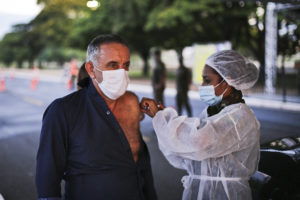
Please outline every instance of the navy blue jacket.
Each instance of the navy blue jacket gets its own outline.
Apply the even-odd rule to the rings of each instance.
[[[56,100],[47,108],[44,114],[39,147],[37,155],[36,178],[36,183],[39,199],[55,199],[61,197],[61,180],[65,179],[65,190],[64,199],[71,200],[151,200],[157,199],[154,187],[148,149],[142,139],[142,147],[139,156],[139,160],[135,164],[129,144],[121,128],[116,119],[102,98],[96,90],[93,84],[89,84],[87,88],[82,89],[64,97]]]

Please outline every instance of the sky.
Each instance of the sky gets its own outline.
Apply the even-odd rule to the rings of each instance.
[[[37,0],[0,0],[0,41],[4,35],[11,30],[12,25],[22,23],[27,23],[31,20],[40,12],[41,8],[42,7],[36,4]]]

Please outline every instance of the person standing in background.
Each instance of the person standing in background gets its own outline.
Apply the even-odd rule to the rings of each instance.
[[[152,79],[152,85],[154,94],[154,98],[157,102],[161,102],[163,105],[163,95],[165,87],[166,77],[166,70],[165,65],[161,60],[161,51],[159,50],[155,50],[154,53],[154,59],[155,65],[153,70]]]
[[[81,66],[79,70],[79,72],[77,76],[77,90],[81,89],[88,86],[89,84],[89,75],[85,68],[85,66],[86,62],[84,62]]]
[[[67,87],[69,90],[73,90],[75,85],[75,81],[78,73],[77,65],[77,61],[74,59],[72,59],[70,63],[70,70],[69,68],[70,72],[69,70],[70,75],[70,79],[69,79]]]
[[[181,115],[183,106],[185,107],[189,117],[193,116],[192,115],[191,107],[190,106],[188,96],[189,85],[191,84],[191,79],[192,75],[190,70],[184,66],[183,61],[183,56],[181,55],[179,55],[179,68],[177,69],[176,76],[176,87],[177,89],[176,102],[178,114]]]

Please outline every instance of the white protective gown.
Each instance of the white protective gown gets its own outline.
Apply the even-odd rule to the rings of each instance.
[[[178,116],[177,112],[172,108],[167,108],[157,113],[153,119],[153,124],[158,140],[160,149],[167,159],[174,167],[187,170],[189,175],[182,178],[183,186],[184,184],[183,200],[245,200],[252,199],[251,192],[248,181],[251,176],[257,169],[259,158],[259,151],[260,125],[251,109],[246,105],[242,103],[226,106],[217,114],[207,118],[207,108],[202,112],[200,118],[189,118],[185,116]]]

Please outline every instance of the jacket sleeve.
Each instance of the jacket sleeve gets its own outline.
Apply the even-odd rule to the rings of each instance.
[[[188,118],[185,116],[179,116],[175,110],[171,108],[167,108],[157,113],[153,119],[153,124],[158,140],[160,148],[170,163],[176,167],[182,166],[183,158],[201,161],[208,158],[214,158],[223,156],[246,148],[253,145],[259,141],[259,124],[251,110],[245,105],[240,104],[228,108],[213,116],[200,121],[200,118]]]
[[[140,161],[142,160],[144,161],[143,165],[144,170],[142,170],[142,172],[144,180],[143,189],[142,188],[146,200],[157,200],[157,195],[154,187],[154,183],[152,171],[150,157],[150,155],[146,144],[143,142],[144,147],[144,151],[143,155],[144,159],[140,159]]]
[[[63,102],[56,100],[47,108],[44,114],[43,119],[41,133],[40,138],[40,142],[37,155],[36,174],[36,185],[39,198],[57,198],[61,197],[61,181],[65,172],[66,164],[67,135],[68,130],[67,123],[63,106]]]

